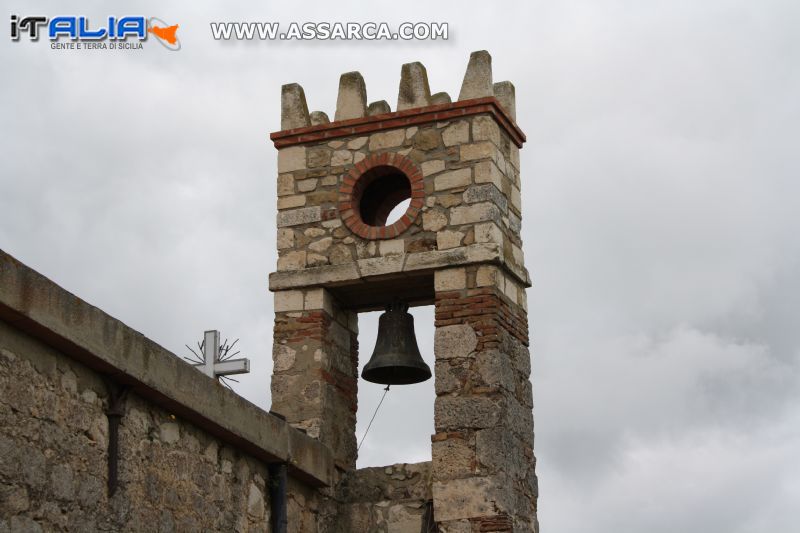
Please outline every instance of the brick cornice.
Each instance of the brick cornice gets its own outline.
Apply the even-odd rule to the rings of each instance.
[[[273,132],[269,135],[276,148],[311,143],[356,135],[372,133],[377,131],[421,124],[486,113],[490,114],[506,132],[518,148],[527,140],[525,135],[495,97],[484,97],[474,99],[430,106],[334,122],[325,124]]]

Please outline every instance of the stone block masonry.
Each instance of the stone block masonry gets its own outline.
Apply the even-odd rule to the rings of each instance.
[[[272,410],[280,414],[295,427],[326,444],[332,452],[335,464],[343,471],[355,468],[356,452],[355,432],[350,429],[355,427],[357,387],[358,346],[357,341],[357,318],[355,313],[339,310],[326,289],[316,288],[303,291],[295,290],[274,293],[276,312],[273,349]]]
[[[435,523],[431,503],[431,462],[412,464],[397,464],[379,467],[364,468],[350,473],[343,479],[340,488],[344,503],[340,511],[337,525],[339,531],[366,532],[376,532],[383,531],[417,533],[431,531]]]
[[[431,96],[426,68],[418,62],[401,66],[396,112],[384,101],[369,103],[366,83],[357,71],[341,75],[334,123],[321,111],[308,113],[302,88],[295,84],[283,86],[281,131],[270,134],[278,153],[278,270],[269,276],[276,307],[272,409],[332,449],[339,481],[330,494],[339,504],[337,523],[339,530],[473,532],[538,530],[529,343],[525,289],[530,285],[522,251],[520,149],[526,138],[515,122],[515,89],[510,82],[493,83],[490,54],[476,51],[470,58],[457,102],[444,93]],[[382,308],[398,294],[412,305],[436,305],[435,370],[435,434],[431,437],[432,461],[423,465],[356,470],[355,428],[358,355],[357,312]],[[395,221],[387,217],[403,199],[410,203]]]
[[[476,245],[496,246],[492,260],[506,265],[522,284],[529,284],[522,251],[520,189],[517,147],[500,134],[501,129],[489,115],[478,115],[407,128],[375,132],[368,136],[353,136],[325,142],[284,148],[279,152],[279,169],[296,168],[278,175],[278,268],[272,279],[272,289],[308,286],[310,281],[296,274],[300,271],[315,275],[319,283],[326,283],[347,265],[356,269],[355,278],[371,276],[372,259],[385,257],[376,241],[390,239],[395,241],[394,249],[407,254],[463,249]],[[407,166],[412,188],[420,177],[419,189],[410,190],[413,204],[397,223],[386,226],[370,226],[351,213],[358,214],[358,204],[351,194],[359,176],[372,167],[390,161],[400,167]],[[412,269],[414,262],[398,261],[393,266],[383,259],[381,274],[401,273]],[[448,133],[461,130],[464,143],[447,145],[459,138]],[[450,255],[436,264],[446,267],[453,263]],[[348,153],[337,159],[333,153]],[[287,163],[286,158],[297,159],[295,163]]]
[[[106,476],[108,421],[105,410],[108,400],[104,381],[85,367],[29,337],[20,334],[5,323],[0,323],[0,382],[3,393],[0,398],[0,531],[35,531],[160,530],[165,531],[232,530],[262,531],[267,528],[270,510],[266,487],[267,466],[135,394],[128,397],[120,433],[120,487],[113,497],[108,497]]]
[[[538,494],[533,447],[532,393],[530,383],[530,359],[524,292],[517,282],[494,266],[473,266],[436,271],[436,332],[434,346],[436,358],[435,434],[433,438],[433,505],[444,530],[523,531],[536,523],[536,499]]]
[[[293,83],[284,87],[283,122],[294,126],[271,135],[278,152],[278,271],[271,276],[271,288],[277,290],[410,271],[419,261],[380,261],[384,266],[375,273],[373,259],[385,257],[376,240],[394,239],[394,248],[406,255],[460,249],[480,244],[494,246],[492,260],[503,264],[526,286],[529,282],[522,254],[519,149],[525,137],[514,122],[514,88],[509,82],[491,83],[491,58],[484,52],[476,52],[471,58],[461,94],[466,96],[457,102],[409,107],[409,102],[431,102],[425,68],[417,62],[402,67],[397,112],[370,113],[366,102],[366,86],[355,71],[342,76],[335,123],[310,124],[302,88]],[[378,164],[396,168],[409,178],[411,205],[397,225],[366,224],[359,217],[361,207],[353,196],[358,180]],[[453,254],[425,260],[433,268],[453,265]],[[477,258],[468,256],[465,262],[475,262]]]
[[[288,508],[292,518],[291,531],[314,531],[326,512],[320,488],[332,483],[334,466],[331,452],[316,440],[289,426],[286,422],[255,407],[177,357],[0,251],[0,494],[0,531],[264,531],[270,529],[269,464],[289,464]],[[113,495],[109,489],[109,388],[129,390],[122,407],[119,430],[118,483]]]

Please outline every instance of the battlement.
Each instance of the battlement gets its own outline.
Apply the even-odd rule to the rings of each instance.
[[[445,93],[431,94],[426,69],[420,62],[402,65],[396,112],[384,100],[368,104],[366,85],[358,71],[342,74],[333,123],[323,111],[308,112],[304,91],[299,84],[283,85],[281,102],[282,130],[270,135],[278,151],[277,217],[279,258],[276,272],[270,276],[270,288],[275,291],[298,290],[335,284],[337,299],[349,309],[382,308],[400,276],[408,285],[407,299],[415,306],[434,303],[433,271],[439,268],[483,264],[501,265],[509,277],[508,292],[515,302],[524,302],[524,287],[531,285],[523,258],[521,234],[521,190],[519,150],[526,138],[515,122],[515,90],[511,82],[492,83],[491,55],[484,51],[472,52],[456,103]],[[389,213],[404,200],[410,201],[400,219],[387,220]]]
[[[491,114],[519,149],[525,141],[525,135],[516,123],[515,88],[510,81],[492,82],[491,56],[485,50],[471,53],[457,102],[452,102],[449,93],[439,92],[431,95],[426,68],[419,61],[402,65],[396,111],[392,112],[389,103],[384,100],[368,103],[366,85],[361,74],[357,71],[341,74],[336,109],[333,123],[323,110],[309,113],[303,88],[295,83],[283,85],[281,103],[281,130],[269,136],[277,148],[370,133],[384,129],[410,126],[485,113]]]

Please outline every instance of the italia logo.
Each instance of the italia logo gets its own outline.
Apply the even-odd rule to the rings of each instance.
[[[42,36],[51,42],[51,48],[72,48],[141,49],[150,35],[168,50],[175,51],[180,50],[181,44],[177,34],[178,24],[169,25],[157,17],[129,16],[120,17],[110,16],[102,23],[92,24],[86,16],[61,16],[50,18],[43,16],[20,17],[16,15],[11,15],[11,40],[18,41],[24,35],[31,41],[38,41]],[[60,42],[63,38],[66,42]]]

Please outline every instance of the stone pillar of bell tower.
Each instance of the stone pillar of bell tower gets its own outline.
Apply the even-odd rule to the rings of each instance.
[[[515,122],[515,94],[511,82],[493,83],[489,53],[473,52],[456,103],[445,92],[431,95],[425,67],[419,63],[403,64],[396,112],[384,101],[368,103],[365,80],[356,71],[341,75],[334,123],[322,112],[308,112],[303,89],[295,83],[282,87],[282,130],[271,135],[278,152],[278,266],[270,278],[276,313],[272,393],[274,410],[330,447],[342,473],[355,469],[358,347],[357,312],[382,309],[398,295],[411,305],[435,305],[435,431],[432,440],[430,499],[440,532],[536,531],[536,483],[525,289],[530,285],[522,254],[519,150],[526,138]],[[386,220],[395,207],[407,199],[409,205],[396,221]]]

